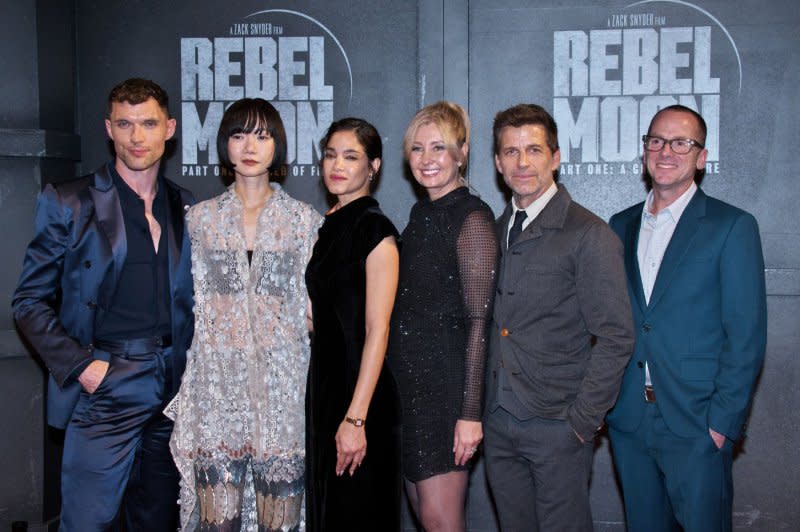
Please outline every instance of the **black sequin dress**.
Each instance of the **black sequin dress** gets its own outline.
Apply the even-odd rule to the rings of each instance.
[[[455,466],[453,448],[455,422],[459,419],[478,421],[481,417],[484,364],[487,346],[487,329],[495,290],[498,247],[492,211],[483,201],[470,193],[466,187],[460,187],[435,201],[421,200],[412,209],[408,225],[402,235],[399,287],[391,324],[388,360],[398,385],[403,412],[402,464],[405,478],[414,482],[464,467]]]
[[[398,236],[395,227],[382,213],[376,200],[367,196],[355,200],[326,217],[306,272],[306,281],[312,305],[314,328],[306,398],[306,510],[308,531],[397,531],[400,527],[400,414],[396,386],[388,367],[384,364],[369,407],[366,424],[367,452],[365,458],[352,477],[347,473],[341,476],[335,474],[336,455],[335,436],[350,404],[358,377],[365,337],[366,260],[371,251],[387,236]]]

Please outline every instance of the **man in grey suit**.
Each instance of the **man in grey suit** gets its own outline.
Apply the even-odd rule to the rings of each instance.
[[[522,104],[498,113],[493,124],[495,163],[514,197],[496,224],[502,252],[490,339],[485,417],[484,421],[486,470],[503,531],[583,531],[593,529],[588,491],[593,455],[593,438],[616,399],[624,369],[633,350],[634,336],[620,240],[602,220],[572,200],[565,187],[555,183],[560,162],[556,124],[550,114],[538,105]]]

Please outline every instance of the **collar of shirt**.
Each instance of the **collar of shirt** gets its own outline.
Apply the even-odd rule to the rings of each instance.
[[[652,204],[654,200],[654,195],[652,189],[648,194],[643,210],[643,214],[642,223],[655,224],[668,218],[677,224],[691,199],[692,199],[698,188],[694,180],[688,189],[671,204],[663,209],[657,214],[652,214]]]
[[[555,183],[551,183],[550,187],[538,198],[535,200],[525,209],[527,216],[523,222],[522,229],[524,230],[542,211],[557,192],[558,188]],[[512,199],[511,203],[512,207],[512,212],[508,224],[506,237],[508,236],[508,232],[513,224],[516,213],[520,210]]]
[[[637,248],[637,256],[645,299],[648,303],[659,271],[662,259],[681,216],[689,202],[697,190],[696,184],[692,183],[690,187],[675,201],[667,207],[663,208],[657,215],[653,215],[651,211],[653,196],[652,190],[648,195],[643,211]]]

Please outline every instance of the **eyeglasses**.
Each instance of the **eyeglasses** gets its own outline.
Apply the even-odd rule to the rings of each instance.
[[[647,151],[658,152],[662,150],[666,144],[669,144],[670,148],[674,153],[682,155],[690,152],[692,148],[696,146],[700,149],[705,148],[700,142],[690,139],[681,138],[667,139],[655,136],[643,135],[642,140]]]

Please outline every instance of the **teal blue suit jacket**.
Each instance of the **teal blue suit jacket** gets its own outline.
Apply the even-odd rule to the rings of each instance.
[[[645,303],[637,256],[638,239],[644,203],[640,203],[613,216],[609,224],[623,242],[627,280],[637,338],[634,353],[626,369],[619,398],[607,418],[608,425],[621,432],[632,432],[639,426],[646,406],[643,395],[646,363],[649,367],[659,409],[669,429],[681,437],[696,437],[711,428],[732,440],[739,438],[747,413],[755,381],[760,370],[765,352],[767,319],[763,255],[757,223],[753,216],[737,208],[708,196],[698,189],[682,215],[664,255],[649,303]]]

